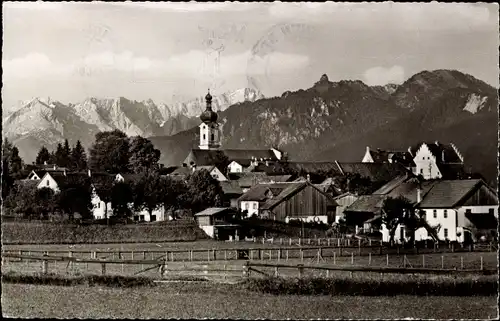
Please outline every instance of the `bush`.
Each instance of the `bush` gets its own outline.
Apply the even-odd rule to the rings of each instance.
[[[428,296],[426,295],[444,296],[497,295],[498,279],[484,277],[477,279],[470,277],[461,279],[441,277],[437,279],[423,278],[414,279],[410,278],[402,280],[361,279],[343,278],[289,278],[291,279],[280,278],[248,279],[244,285],[248,290],[278,295],[288,294],[299,295],[354,295],[377,296],[408,295]]]
[[[68,286],[81,285],[86,285],[90,286],[101,285],[113,287],[126,287],[149,286],[155,285],[152,279],[144,277],[112,276],[93,276],[95,275],[86,276],[66,277],[53,274],[39,274],[27,275],[10,272],[2,275],[2,282],[9,283],[25,284],[48,285]]]

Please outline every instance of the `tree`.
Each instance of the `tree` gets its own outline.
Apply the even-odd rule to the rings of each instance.
[[[35,186],[24,186],[16,183],[12,188],[11,191],[5,200],[4,206],[8,204],[12,213],[19,215],[20,213],[22,217],[27,218],[31,218],[36,212],[36,191],[37,191]]]
[[[54,154],[55,161],[54,163],[59,167],[64,167],[67,163],[67,158],[62,144],[60,143],[58,143],[56,150]]]
[[[135,183],[133,187],[133,203],[134,209],[139,210],[147,210],[151,218],[151,216],[153,211],[160,207],[162,203],[164,196],[164,187],[163,180],[157,171],[144,171],[139,178]]]
[[[56,200],[54,191],[50,188],[44,187],[37,190],[35,195],[36,203],[36,207],[35,212],[43,218],[48,219],[48,214],[53,212],[56,208]]]
[[[163,193],[162,202],[164,207],[166,211],[171,209],[173,218],[176,219],[175,215],[175,211],[184,207],[189,203],[188,189],[184,181],[180,180],[176,180],[171,178],[167,176],[168,177],[162,177],[162,181],[164,194]]]
[[[6,199],[9,194],[11,191],[14,185],[14,180],[11,174],[10,173],[9,167],[8,160],[4,159],[2,161],[2,178],[1,176],[2,182],[2,199]]]
[[[67,139],[65,139],[62,151],[63,153],[63,165],[62,163],[61,167],[69,167],[71,164],[71,149],[69,145],[69,143]]]
[[[151,141],[147,139],[140,136],[136,136],[131,139],[129,150],[130,155],[129,161],[131,170],[136,173],[140,173],[147,170],[154,170],[158,169],[158,163],[161,154],[159,150],[154,148],[154,146]]]
[[[92,205],[91,201],[92,195],[92,189],[90,179],[88,176],[84,175],[70,174],[59,184],[60,191],[57,195],[57,202],[58,206],[63,212],[63,213],[68,215],[69,219],[73,219],[75,213],[79,213],[84,218],[91,218],[91,211]]]
[[[131,212],[129,206],[130,203],[133,203],[134,199],[133,191],[132,187],[129,183],[123,182],[117,182],[112,186],[111,197],[111,201],[113,212],[113,216],[118,217],[125,218],[130,216]]]
[[[8,172],[11,177],[15,179],[20,179],[22,174],[21,171],[23,168],[24,163],[22,159],[19,154],[19,151],[17,147],[11,143],[5,138],[2,145],[2,160],[5,161],[8,168]]]
[[[86,170],[87,168],[87,156],[83,147],[81,144],[80,140],[77,140],[77,141],[71,152],[70,160],[71,160],[69,167],[74,170],[79,171]]]
[[[37,155],[35,163],[39,165],[41,165],[45,163],[50,163],[51,159],[51,155],[47,148],[44,146],[42,146]]]
[[[187,184],[189,197],[191,201],[191,207],[194,213],[198,212],[208,207],[215,206],[221,206],[223,193],[222,188],[217,180],[213,178],[207,170],[203,169],[189,175]]]
[[[114,130],[112,131],[100,132],[96,134],[96,138],[94,143],[90,149],[89,166],[92,171],[114,173],[125,173],[129,172],[129,140],[125,133],[118,130]]]
[[[409,222],[411,217],[415,216],[413,205],[410,200],[402,196],[394,198],[389,197],[384,200],[382,207],[382,222],[389,231],[390,241],[389,239],[390,244],[394,244],[394,235],[397,228],[399,224],[404,224],[405,222]]]

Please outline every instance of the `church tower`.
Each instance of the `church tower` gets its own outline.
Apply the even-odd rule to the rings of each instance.
[[[216,112],[212,111],[212,97],[209,91],[205,98],[206,100],[206,110],[199,116],[202,122],[199,126],[200,130],[200,143],[199,148],[203,150],[215,150],[219,149],[221,144],[220,141],[221,137],[219,127],[217,120],[218,116]]]

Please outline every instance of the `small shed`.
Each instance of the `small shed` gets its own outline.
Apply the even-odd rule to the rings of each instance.
[[[239,240],[240,230],[240,225],[231,223],[231,219],[237,215],[237,211],[231,208],[208,208],[194,215],[199,227],[203,229],[206,234],[211,237],[218,240],[233,240],[231,239]]]

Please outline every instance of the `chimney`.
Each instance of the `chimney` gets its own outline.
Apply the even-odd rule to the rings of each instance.
[[[439,142],[437,141],[435,141],[435,145],[438,146],[439,146]]]
[[[369,153],[370,151],[370,149],[368,145],[366,148],[366,153]]]
[[[445,153],[443,149],[442,154],[442,161],[444,164],[445,160]]]

